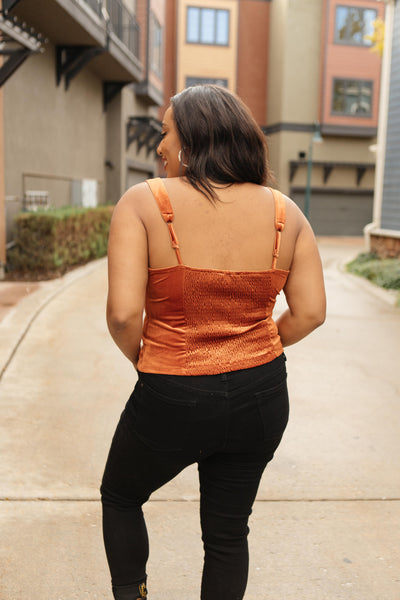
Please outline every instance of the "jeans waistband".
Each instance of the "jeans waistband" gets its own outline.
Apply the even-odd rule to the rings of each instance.
[[[286,372],[286,357],[283,352],[280,356],[269,362],[262,365],[246,369],[211,375],[175,375],[155,374],[139,372],[139,379],[144,382],[150,384],[156,384],[160,389],[164,385],[171,385],[178,386],[182,388],[202,390],[225,390],[226,387],[239,389],[250,384],[255,384],[260,381],[274,376],[281,372]]]

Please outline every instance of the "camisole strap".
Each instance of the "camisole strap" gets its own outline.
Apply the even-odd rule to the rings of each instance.
[[[276,270],[276,265],[279,254],[280,245],[281,239],[281,232],[283,231],[285,224],[285,200],[283,195],[277,190],[269,188],[272,193],[274,197],[275,203],[275,224],[276,234],[273,255],[272,268]]]
[[[178,239],[173,226],[174,215],[171,203],[166,189],[161,178],[146,180],[146,181],[157,203],[164,221],[167,223],[169,230],[171,241],[171,247],[175,250],[179,265],[183,264],[180,252]]]

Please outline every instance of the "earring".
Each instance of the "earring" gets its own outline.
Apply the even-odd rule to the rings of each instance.
[[[187,164],[183,162],[182,161],[182,150],[179,150],[178,155],[178,159],[180,163],[183,167],[188,167],[188,164]]]

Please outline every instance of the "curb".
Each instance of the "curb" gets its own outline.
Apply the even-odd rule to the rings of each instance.
[[[107,256],[93,261],[81,267],[78,267],[59,278],[52,280],[40,282],[40,287],[36,290],[19,301],[8,313],[0,323],[0,382],[20,345],[30,328],[45,307],[62,292],[89,273],[102,267],[107,260]]]

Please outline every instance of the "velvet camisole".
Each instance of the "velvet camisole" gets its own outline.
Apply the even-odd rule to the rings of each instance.
[[[276,268],[281,236],[285,223],[285,204],[283,196],[277,190],[271,190],[275,200],[275,223],[276,235],[271,268],[265,271],[238,271],[198,268],[184,265],[181,258],[178,238],[173,226],[174,214],[165,186],[160,178],[147,181],[169,230],[172,246],[175,250],[179,265],[162,268],[149,268],[141,349],[138,364],[138,371],[152,373],[178,375],[199,375],[216,374],[258,366],[269,362],[282,354],[283,350],[276,325],[271,316],[277,296],[285,284],[289,271]]]

